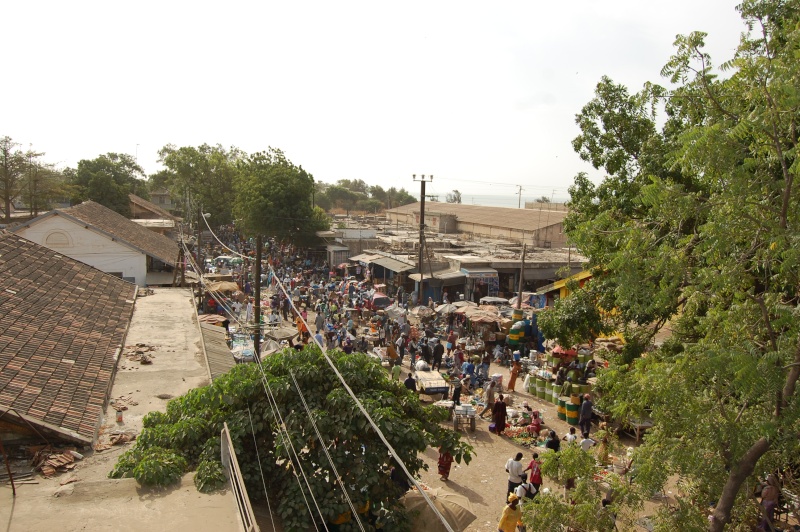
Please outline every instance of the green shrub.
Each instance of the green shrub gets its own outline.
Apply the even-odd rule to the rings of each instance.
[[[195,485],[200,492],[207,493],[221,489],[225,486],[227,479],[221,463],[215,460],[202,460],[198,466],[194,480]]]
[[[139,461],[133,469],[133,477],[141,484],[145,486],[165,486],[178,482],[187,468],[187,463],[186,459],[172,451],[157,447],[154,447],[147,450],[146,454]]]

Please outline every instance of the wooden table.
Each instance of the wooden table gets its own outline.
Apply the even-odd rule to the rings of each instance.
[[[652,420],[648,419],[644,419],[640,420],[629,420],[626,425],[626,430],[624,431],[635,437],[635,441],[638,445],[642,434],[648,429],[654,426]]]

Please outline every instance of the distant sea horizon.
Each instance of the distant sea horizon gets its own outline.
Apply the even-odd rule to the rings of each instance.
[[[486,206],[516,208],[524,208],[526,202],[534,202],[534,200],[542,196],[527,196],[523,195],[520,202],[520,197],[517,195],[503,195],[481,194],[474,194],[462,193],[461,200],[461,204],[470,204]],[[569,198],[555,197],[551,198],[553,203],[564,203]],[[444,197],[440,195],[439,202],[446,202]]]

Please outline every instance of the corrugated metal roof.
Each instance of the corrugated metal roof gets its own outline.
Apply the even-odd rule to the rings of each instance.
[[[462,278],[466,277],[466,274],[460,271],[452,270],[444,270],[433,273],[433,278],[436,279],[444,280]],[[416,282],[420,281],[420,273],[415,273],[413,274],[409,274],[408,277]],[[431,275],[427,273],[422,277],[426,280],[431,279]]]
[[[500,228],[532,231],[557,224],[562,222],[568,212],[561,210],[549,210],[546,203],[541,203],[542,209],[516,209],[512,208],[436,202],[426,202],[426,218],[440,214],[456,215],[458,223],[471,223]],[[418,202],[385,211],[388,213],[409,214],[419,213],[420,203]]]
[[[382,255],[364,253],[349,258],[349,260],[367,263],[368,264],[372,262],[376,258],[382,257]]]
[[[470,278],[493,277],[499,276],[497,270],[490,268],[464,268],[462,267],[460,271],[467,275],[465,276]]]
[[[372,264],[376,264],[383,267],[395,272],[402,272],[414,269],[416,266],[408,264],[398,260],[392,258],[380,256],[371,261]]]
[[[443,280],[448,279],[452,279],[466,277],[466,276],[462,271],[448,270],[446,271],[434,273],[434,277]]]

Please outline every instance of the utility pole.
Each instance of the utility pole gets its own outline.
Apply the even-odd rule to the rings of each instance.
[[[424,292],[424,274],[423,272],[424,258],[423,250],[424,252],[425,210],[425,190],[427,182],[432,182],[433,178],[433,175],[426,176],[421,174],[419,181],[421,186],[420,201],[421,205],[420,210],[419,241],[419,250],[418,267],[420,275],[418,294],[418,304],[422,304]],[[418,181],[416,174],[412,174],[413,181]]]
[[[523,190],[523,188],[519,185],[517,185],[518,189],[518,194],[519,198],[518,203],[518,208],[521,208],[521,193]]]
[[[262,248],[262,235],[259,233],[256,240],[256,253],[255,276],[255,300],[254,307],[255,323],[254,346],[256,363],[260,363],[260,354],[261,332],[260,324],[261,320],[261,270]]]
[[[526,245],[527,244],[523,243],[521,257],[521,265],[518,293],[517,303],[516,308],[521,311],[522,297],[524,279],[525,263]]]

